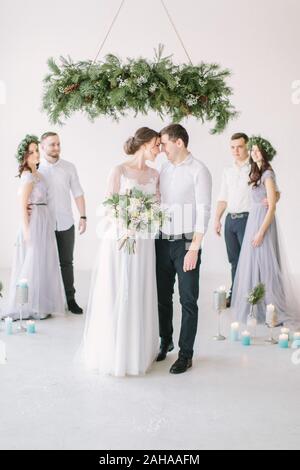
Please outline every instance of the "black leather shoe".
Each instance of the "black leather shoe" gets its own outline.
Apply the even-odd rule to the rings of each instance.
[[[51,318],[52,318],[52,314],[50,312],[48,315],[47,313],[44,317],[40,317],[39,320],[45,320]]]
[[[71,313],[76,314],[81,314],[83,313],[83,309],[80,307],[78,305],[74,299],[68,301],[68,309]]]
[[[160,350],[156,360],[158,362],[165,360],[168,352],[172,351],[174,349],[174,345],[172,339],[170,343],[161,343]]]
[[[170,369],[170,373],[173,374],[178,374],[186,372],[188,369],[192,367],[192,359],[190,359],[179,356],[179,357],[175,363],[174,363]]]

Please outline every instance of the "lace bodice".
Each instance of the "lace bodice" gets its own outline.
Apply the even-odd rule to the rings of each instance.
[[[109,178],[108,190],[108,194],[118,193],[120,194],[124,194],[131,189],[136,188],[148,194],[156,194],[159,200],[160,199],[159,190],[159,173],[154,169],[149,167],[145,170],[139,170],[131,168],[126,165],[118,165],[113,169]]]
[[[39,173],[34,176],[30,171],[26,171],[22,173],[21,179],[21,183],[20,192],[26,183],[33,183],[33,189],[29,197],[29,204],[47,204],[47,192],[48,190],[46,182],[43,176]]]

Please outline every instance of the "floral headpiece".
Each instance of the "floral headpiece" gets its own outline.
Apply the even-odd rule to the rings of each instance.
[[[270,161],[273,159],[277,152],[269,141],[265,139],[260,136],[251,136],[248,143],[248,148],[251,153],[252,146],[256,145],[261,149],[262,149],[266,152],[268,161]]]
[[[30,144],[32,143],[39,144],[39,140],[37,136],[33,135],[29,135],[27,134],[23,140],[20,143],[17,150],[16,158],[19,164],[22,164],[24,157],[24,156],[28,150]]]

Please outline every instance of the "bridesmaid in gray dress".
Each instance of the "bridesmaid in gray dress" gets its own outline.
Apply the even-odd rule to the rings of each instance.
[[[17,156],[19,164],[19,174],[21,183],[19,195],[21,199],[22,223],[16,242],[8,302],[5,315],[18,320],[19,314],[19,307],[16,301],[16,284],[21,279],[26,279],[29,287],[29,302],[23,309],[23,318],[46,319],[52,312],[65,312],[65,297],[59,264],[55,234],[53,230],[47,205],[47,186],[42,174],[38,172],[39,158],[38,137],[27,135],[19,146]],[[30,217],[28,211],[28,205],[31,209]]]
[[[252,202],[243,243],[233,290],[232,305],[236,320],[242,323],[247,323],[250,307],[247,298],[251,290],[259,283],[264,283],[266,290],[265,298],[257,307],[257,319],[259,323],[265,323],[266,317],[266,305],[271,304],[275,305],[278,318],[278,324],[285,323],[297,323],[299,315],[292,301],[290,294],[290,283],[287,274],[283,268],[279,246],[278,233],[275,215],[276,207],[276,192],[278,191],[275,174],[269,162],[276,156],[276,151],[268,141],[260,137],[254,137],[250,139],[249,144],[251,169],[249,185],[251,189]],[[268,207],[263,206],[262,202],[266,197],[268,201]]]

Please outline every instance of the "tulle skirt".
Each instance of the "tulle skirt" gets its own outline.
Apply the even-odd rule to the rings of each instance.
[[[79,355],[85,366],[104,375],[120,376],[145,374],[150,368],[157,356],[159,339],[155,246],[153,239],[137,239],[136,254],[130,254],[124,249],[119,250],[117,241],[112,232],[101,239],[91,284],[84,335]]]
[[[272,222],[265,235],[262,245],[256,248],[252,247],[252,241],[262,224],[266,215],[267,210],[260,203],[252,205],[248,220],[233,288],[232,305],[235,319],[242,323],[246,323],[250,308],[247,298],[252,289],[260,283],[265,284],[266,292],[264,300],[257,305],[256,309],[257,319],[259,323],[265,323],[266,319],[266,304],[274,304],[278,318],[278,323],[285,323],[291,326],[299,327],[299,319],[300,315],[299,306],[295,299],[296,297],[291,284],[289,273],[285,264],[282,241],[279,235],[276,218]]]

